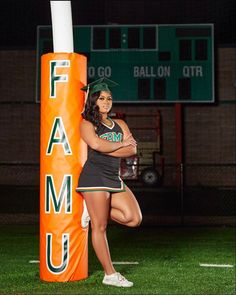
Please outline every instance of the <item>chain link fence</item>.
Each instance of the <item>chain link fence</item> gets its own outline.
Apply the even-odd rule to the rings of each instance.
[[[178,226],[189,225],[236,225],[235,213],[236,203],[236,165],[232,164],[219,165],[201,164],[182,165],[182,168],[171,164],[165,166],[162,182],[155,185],[149,186],[140,180],[125,180],[126,184],[130,187],[139,202],[143,215],[143,223],[149,225],[174,225]],[[16,214],[24,215],[26,219],[29,218],[29,222],[36,219],[31,216],[39,213],[39,163],[0,163],[1,179],[4,185],[0,186],[0,190],[2,199],[1,214],[7,214],[12,223],[13,219],[9,213]],[[176,176],[178,171],[182,172],[179,185],[176,182]]]

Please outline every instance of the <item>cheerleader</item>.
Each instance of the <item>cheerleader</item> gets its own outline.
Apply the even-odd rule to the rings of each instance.
[[[142,220],[142,214],[138,203],[134,195],[120,177],[119,172],[121,158],[129,157],[136,154],[137,142],[133,137],[127,125],[123,120],[110,118],[109,113],[112,107],[112,93],[110,88],[118,85],[118,84],[106,78],[102,78],[86,86],[82,89],[87,91],[87,97],[84,110],[82,114],[83,119],[80,125],[80,130],[82,138],[88,146],[88,158],[84,165],[80,175],[76,191],[81,193],[84,199],[84,209],[81,222],[83,227],[87,227],[91,219],[92,239],[93,248],[105,272],[103,281],[103,284],[121,287],[132,287],[134,283],[129,281],[114,269],[110,255],[106,234],[107,223],[109,218],[118,223],[131,227],[135,227],[139,226]]]

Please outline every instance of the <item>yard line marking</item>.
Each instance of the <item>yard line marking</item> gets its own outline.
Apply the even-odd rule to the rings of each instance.
[[[30,260],[29,263],[33,263],[31,264],[36,263],[40,263],[40,261],[38,260]]]
[[[111,262],[114,264],[135,264],[136,265],[140,263],[138,262],[127,262],[123,261],[125,262]],[[40,261],[38,260],[30,260],[29,263],[33,263],[31,264],[36,263],[40,263]]]
[[[199,263],[200,266],[207,267],[217,267],[228,268],[226,267],[230,268],[234,267],[234,265],[226,264],[209,264]]]
[[[127,262],[123,261],[125,262],[112,262],[112,264],[139,264],[139,262]]]

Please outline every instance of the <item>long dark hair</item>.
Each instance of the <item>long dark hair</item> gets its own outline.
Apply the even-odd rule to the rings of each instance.
[[[102,118],[102,116],[99,112],[99,108],[96,104],[96,102],[100,95],[100,91],[98,91],[89,96],[86,102],[84,112],[83,110],[82,117],[85,119],[91,122],[94,126],[98,127],[100,125]]]

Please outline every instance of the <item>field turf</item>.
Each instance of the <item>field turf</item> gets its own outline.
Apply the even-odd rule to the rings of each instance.
[[[138,265],[115,265],[116,270],[120,272],[135,283],[133,288],[120,288],[102,285],[103,271],[93,251],[90,239],[89,243],[89,278],[82,281],[66,283],[50,283],[39,281],[39,264],[30,264],[29,260],[39,260],[39,231],[37,225],[0,225],[0,255],[1,259],[0,276],[0,294],[87,294],[91,295],[102,294],[153,294],[170,295],[174,294],[185,295],[236,294],[235,283],[235,228],[225,227],[152,227],[127,228],[119,225],[109,225],[107,233],[113,261],[127,261],[138,262]],[[217,268],[201,267],[198,263],[225,264],[231,264],[233,268]]]

